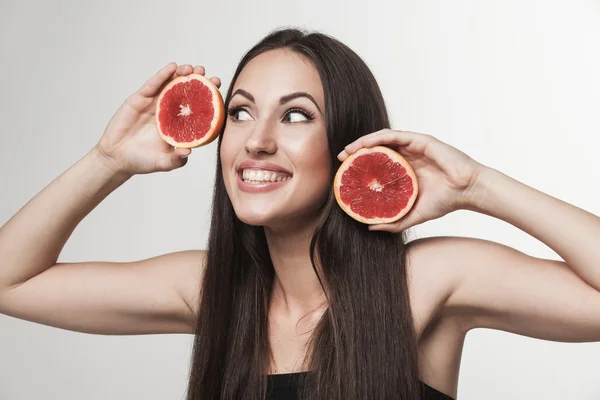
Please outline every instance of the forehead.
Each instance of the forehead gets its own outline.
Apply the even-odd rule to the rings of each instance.
[[[293,51],[286,49],[269,50],[253,58],[242,70],[234,86],[233,91],[241,88],[251,93],[259,103],[261,100],[268,101],[277,100],[282,96],[295,92],[306,92],[312,95],[322,107],[324,102],[324,95],[321,80],[318,72],[311,62],[303,56]]]

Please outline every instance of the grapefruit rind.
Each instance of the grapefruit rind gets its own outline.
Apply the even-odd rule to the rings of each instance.
[[[336,200],[341,208],[352,218],[364,224],[378,224],[395,222],[400,219],[410,211],[416,200],[418,195],[418,183],[414,171],[407,161],[397,152],[387,147],[381,146],[375,146],[368,148],[362,148],[349,156],[341,165],[336,173],[334,180],[334,192]],[[340,190],[342,185],[342,177],[344,172],[351,167],[354,160],[359,156],[377,152],[381,152],[385,154],[395,162],[400,163],[406,170],[406,174],[411,178],[413,186],[413,192],[406,205],[400,212],[392,217],[386,218],[366,218],[355,212],[351,209],[351,205],[343,202],[341,198]]]
[[[198,74],[191,74],[178,77],[169,82],[163,89],[157,98],[155,114],[156,127],[159,134],[162,139],[169,144],[177,148],[193,148],[202,146],[208,144],[217,138],[223,126],[225,119],[225,112],[223,99],[219,90],[209,79],[202,75]],[[214,111],[214,115],[209,129],[205,135],[201,138],[190,142],[183,142],[177,141],[172,137],[164,134],[161,128],[161,123],[159,119],[162,100],[165,94],[174,86],[178,84],[194,80],[198,80],[210,90],[212,94],[212,102]]]

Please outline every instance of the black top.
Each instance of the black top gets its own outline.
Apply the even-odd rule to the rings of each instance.
[[[297,373],[293,373],[268,375],[268,383],[267,400],[297,400],[298,379],[308,372],[299,372]],[[422,383],[425,389],[425,395],[424,400],[454,400],[453,398],[423,383]]]

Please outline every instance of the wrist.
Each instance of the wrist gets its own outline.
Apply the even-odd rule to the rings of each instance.
[[[467,191],[465,191],[462,204],[464,209],[482,213],[486,213],[486,204],[489,204],[489,200],[491,192],[494,186],[493,182],[497,177],[499,171],[489,167],[482,165],[479,169],[474,178],[473,183]]]
[[[120,179],[124,181],[127,180],[133,176],[133,174],[122,170],[116,161],[105,153],[97,144],[91,150],[89,154],[93,161],[106,173],[112,178]]]

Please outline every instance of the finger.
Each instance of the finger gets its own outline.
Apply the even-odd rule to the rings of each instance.
[[[192,73],[193,71],[193,67],[189,64],[183,64],[185,65],[180,65],[177,69],[175,73],[175,77],[180,76],[188,75]]]
[[[393,223],[377,224],[369,225],[368,229],[371,231],[386,231],[394,233],[398,233],[409,228],[418,224],[418,220],[413,216],[407,215],[400,220]]]
[[[423,144],[431,138],[430,136],[413,132],[405,131],[391,131],[375,136],[363,139],[361,143],[365,147],[372,147],[378,145],[390,144],[399,145],[407,145],[412,143]]]
[[[175,164],[174,169],[179,168],[180,168],[186,165],[188,161],[188,158],[186,157],[182,158],[178,158],[174,164]]]
[[[146,81],[138,91],[139,94],[145,97],[151,98],[157,95],[162,86],[168,81],[177,69],[177,65],[175,62],[171,62],[164,67],[159,71],[152,77]]]
[[[394,223],[389,223],[385,224],[377,224],[369,225],[368,229],[371,231],[386,231],[394,233],[397,233],[402,231],[402,227],[398,224]]]
[[[363,136],[357,139],[349,144],[345,146],[344,150],[338,154],[338,158],[343,161],[350,155],[357,151],[363,147],[362,142],[364,139],[379,135],[390,130],[386,128]]]
[[[214,83],[217,88],[220,88],[221,84],[221,80],[217,77],[211,77],[210,80]]]
[[[342,161],[348,156],[353,153],[364,147],[367,148],[379,145],[407,145],[412,144],[425,145],[433,141],[434,137],[430,135],[415,132],[384,129],[373,133],[363,136],[345,147],[345,150],[338,155],[338,158]]]
[[[200,65],[198,65],[193,68],[193,73],[198,74],[205,75],[205,71],[206,72],[204,67]]]
[[[190,149],[179,149],[179,148],[169,153],[165,153],[161,154],[157,161],[157,166],[159,170],[164,171],[168,171],[179,168],[185,165],[189,158],[180,156],[187,150],[188,156],[190,152],[191,153]]]
[[[189,156],[191,154],[192,150],[188,148],[175,148],[173,152],[173,156],[176,157],[181,158],[185,158]]]

